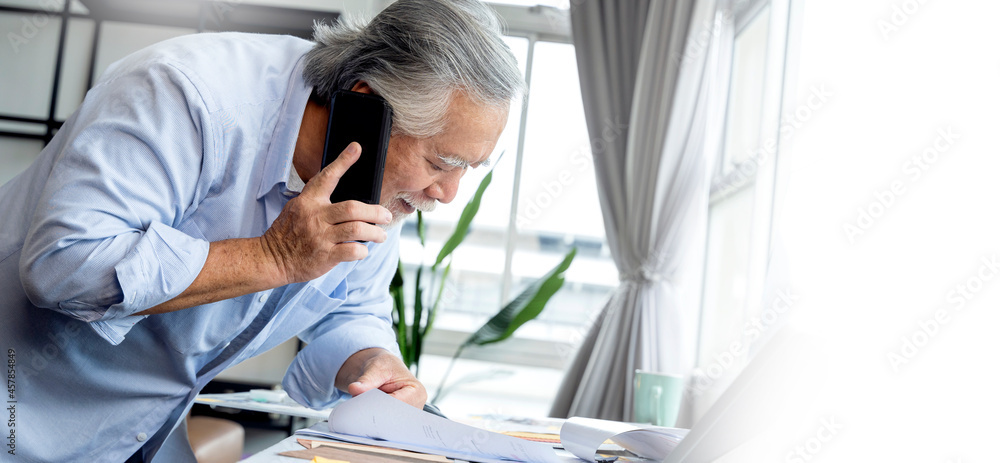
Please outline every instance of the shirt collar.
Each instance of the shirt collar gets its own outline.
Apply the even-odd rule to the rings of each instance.
[[[290,184],[291,175],[298,176],[292,166],[293,155],[303,115],[312,87],[306,84],[302,74],[305,62],[304,55],[297,62],[290,77],[287,92],[278,115],[278,119],[268,147],[264,167],[261,183],[257,192],[257,199],[261,198],[270,191],[279,183]]]

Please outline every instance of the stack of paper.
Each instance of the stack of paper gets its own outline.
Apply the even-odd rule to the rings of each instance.
[[[550,444],[530,441],[462,424],[430,414],[406,404],[375,389],[339,404],[331,411],[328,423],[318,423],[312,427],[300,430],[298,434],[440,455],[455,459],[483,462],[505,463],[513,460],[540,463],[558,463],[584,460],[594,462],[607,456],[622,457],[620,461],[662,461],[687,434],[687,430],[582,418],[571,418],[564,423],[560,432],[560,438],[565,450],[554,449]],[[606,452],[605,441],[613,442],[619,449]]]

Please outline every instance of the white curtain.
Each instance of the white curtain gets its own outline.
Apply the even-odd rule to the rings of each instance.
[[[694,367],[699,309],[695,303],[682,303],[680,282],[700,282],[701,267],[698,261],[707,220],[709,158],[713,158],[721,137],[729,59],[719,45],[732,36],[731,23],[717,8],[727,0],[584,0],[571,2],[571,19],[587,122],[591,138],[598,188],[609,246],[622,282],[603,309],[567,373],[551,411],[552,416],[584,416],[618,420],[632,420],[632,382],[635,369],[686,375]],[[628,124],[627,135],[615,137],[608,126]]]

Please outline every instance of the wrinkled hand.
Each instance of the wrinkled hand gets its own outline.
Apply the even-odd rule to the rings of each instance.
[[[311,280],[326,273],[340,262],[360,260],[366,257],[368,250],[365,244],[352,241],[384,242],[387,236],[383,229],[373,224],[388,224],[391,220],[391,212],[379,205],[369,205],[354,200],[331,204],[329,198],[342,176],[360,156],[361,146],[353,141],[337,159],[321,171],[308,182],[299,196],[289,201],[271,226],[260,239],[265,253],[275,262],[279,279],[287,284]]]
[[[353,396],[359,395],[369,390],[377,388],[394,397],[417,408],[422,408],[427,400],[427,393],[425,388],[410,372],[399,358],[384,349],[373,348],[359,351],[347,359],[337,375],[336,385],[340,390],[345,390]]]

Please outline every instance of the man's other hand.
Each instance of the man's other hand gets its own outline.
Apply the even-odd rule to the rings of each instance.
[[[415,378],[398,357],[383,349],[373,348],[359,351],[347,359],[338,374],[336,380],[336,386],[354,396],[359,395],[369,390],[377,388],[390,395],[417,408],[422,408],[427,400],[427,393],[425,387]]]
[[[261,243],[266,253],[273,259],[280,274],[278,278],[287,284],[312,280],[328,272],[338,263],[364,259],[369,249],[361,241],[384,242],[387,237],[386,232],[376,224],[388,224],[391,220],[391,213],[383,206],[366,204],[356,201],[345,201],[331,205],[329,197],[348,168],[360,157],[361,146],[353,141],[335,161],[322,170],[307,183],[300,195],[288,202],[274,222],[261,238]]]

